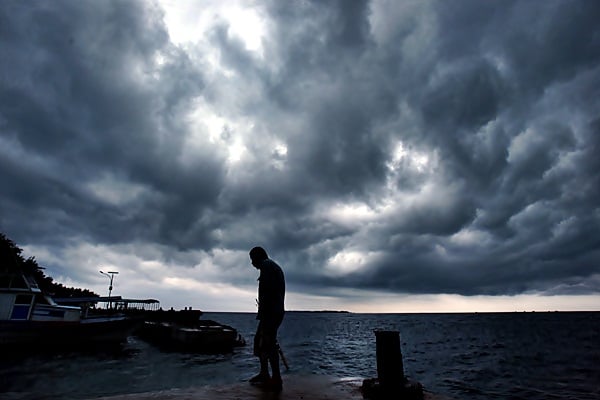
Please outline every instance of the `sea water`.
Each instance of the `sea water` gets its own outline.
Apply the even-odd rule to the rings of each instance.
[[[458,399],[600,399],[600,313],[485,313],[463,314],[373,314],[288,312],[280,330],[279,340],[290,369],[284,372],[284,380],[293,378],[295,374],[320,374],[343,378],[377,378],[374,329],[399,330],[405,375],[423,384],[426,390]],[[91,349],[85,352],[2,357],[0,361],[0,399],[87,399],[101,396],[243,382],[257,372],[257,360],[252,354],[252,340],[256,326],[255,314],[246,313],[207,313],[201,318],[214,320],[235,327],[249,344],[228,354],[210,355],[163,352],[135,337],[130,337],[127,343],[119,349]]]

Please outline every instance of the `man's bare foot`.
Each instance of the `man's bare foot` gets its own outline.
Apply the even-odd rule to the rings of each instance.
[[[249,382],[252,384],[265,384],[269,382],[270,381],[270,377],[268,374],[260,373],[255,376],[249,379]]]

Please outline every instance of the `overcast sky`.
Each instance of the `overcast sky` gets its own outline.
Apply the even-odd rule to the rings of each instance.
[[[159,299],[164,307],[192,306],[203,310],[254,311],[258,273],[249,263],[248,250],[261,244],[286,272],[288,309],[339,309],[375,312],[495,311],[600,309],[600,3],[592,1],[237,1],[1,1],[0,10],[0,230],[36,259],[56,281],[106,294],[109,280],[97,271],[117,271],[113,295]]]

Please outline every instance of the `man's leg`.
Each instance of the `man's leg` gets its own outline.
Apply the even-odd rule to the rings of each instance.
[[[264,377],[269,378],[269,374],[268,365],[269,359],[266,354],[262,354],[259,359],[260,359],[260,375]]]
[[[265,336],[264,327],[261,320],[258,325],[256,333],[254,339],[254,354],[259,358],[260,364],[260,370],[259,374],[253,377],[249,381],[252,383],[263,383],[268,382],[270,378],[268,368],[268,355],[264,351],[264,344]]]
[[[272,390],[278,390],[278,391],[282,389],[282,381],[279,363],[279,357],[277,339],[277,332],[281,321],[273,321],[267,326],[265,326],[265,338],[267,343],[268,355],[268,359],[271,366],[271,371],[272,373],[270,382]]]
[[[271,366],[272,374],[272,379],[275,381],[281,381],[281,375],[279,363],[279,355],[277,350],[275,347],[274,351],[271,352],[269,357],[269,361]]]

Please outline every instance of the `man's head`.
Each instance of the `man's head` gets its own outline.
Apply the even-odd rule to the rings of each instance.
[[[252,264],[255,268],[259,269],[260,262],[268,258],[268,256],[265,250],[261,247],[256,247],[252,248],[249,254],[251,259]]]

